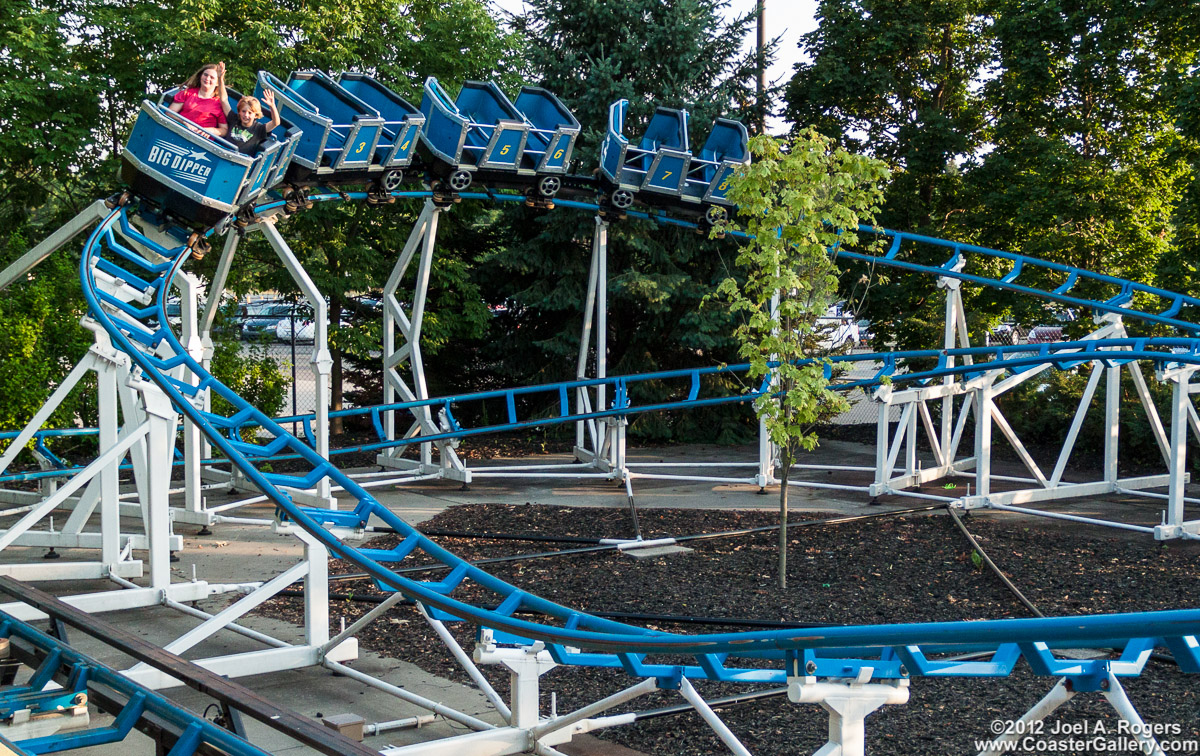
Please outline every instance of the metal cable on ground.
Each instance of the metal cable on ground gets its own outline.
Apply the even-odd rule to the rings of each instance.
[[[984,562],[1003,582],[1008,589],[1034,614],[1038,617],[1043,617],[1047,616],[1034,606],[989,557],[966,527],[957,513],[953,508],[946,507],[956,525],[968,540]],[[1161,652],[1152,652],[1150,658],[1155,661],[1175,664],[1174,655]],[[1122,649],[1112,649],[1118,652]]]
[[[801,629],[843,627],[840,623],[788,622],[747,618],[722,618],[623,612],[612,612],[596,611],[589,614],[607,619],[628,620],[689,625],[744,627],[774,629]],[[342,592],[327,593],[329,600],[340,600],[363,603],[380,604],[391,598],[391,594]],[[283,597],[302,598],[305,594],[302,589],[285,589],[275,595]],[[395,602],[395,606],[412,606],[417,603],[409,598]],[[518,610],[515,614],[538,616],[540,613],[534,611]],[[487,610],[494,610],[496,606],[486,606]]]
[[[856,521],[899,516],[946,508],[944,503],[891,511],[788,523],[788,529],[848,523]],[[619,550],[619,544],[603,544],[581,548],[488,558],[470,562],[474,565],[507,563],[558,556],[565,556]],[[765,526],[706,534],[698,534],[674,537],[676,543],[732,537],[779,530],[779,525]],[[493,534],[447,531],[455,535],[447,537],[463,537],[502,540],[524,540],[524,536],[512,535],[497,536]],[[404,568],[394,571],[400,575],[430,571],[450,569],[445,565],[437,564]],[[330,582],[338,582],[368,578],[367,573],[347,573],[328,577]],[[554,541],[555,537],[539,536],[530,540],[538,542]],[[587,539],[572,539],[564,542],[594,543]],[[374,532],[396,532],[390,528],[377,528]],[[432,535],[437,531],[421,531],[426,535]]]
[[[979,543],[966,527],[958,514],[953,508],[947,507],[947,511],[958,528],[967,539],[983,561],[1004,584],[1017,599],[1037,617],[1046,617],[1015,585],[997,565],[993,562]]]

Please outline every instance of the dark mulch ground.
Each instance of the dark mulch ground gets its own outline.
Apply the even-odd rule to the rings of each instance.
[[[790,539],[789,589],[782,595],[776,585],[776,532],[694,543],[694,553],[641,561],[611,553],[562,556],[488,566],[494,574],[542,596],[587,610],[855,624],[985,619],[1030,616],[993,574],[975,565],[972,550],[948,516],[914,515],[794,529]],[[992,558],[1045,614],[1054,615],[1167,609],[1196,606],[1193,581],[1200,572],[1200,544],[1157,545],[1145,537],[1094,528],[977,517],[967,523]],[[886,707],[867,719],[868,754],[974,754],[972,740],[988,738],[992,719],[1016,719],[1052,687],[1054,679],[1033,676],[1023,664],[1010,679],[914,680],[909,704]],[[629,535],[627,511],[536,506],[472,505],[449,509],[423,528],[480,532],[617,537]],[[812,753],[826,740],[827,716],[818,708],[777,698],[722,711],[723,718],[755,755]],[[1183,737],[1200,737],[1200,677],[1183,675],[1171,665],[1152,662],[1141,678],[1125,680],[1125,689],[1147,722],[1181,725]],[[358,635],[364,647],[415,663],[432,673],[467,681],[413,608],[400,607]],[[694,712],[601,732],[601,736],[651,754],[728,754]],[[647,537],[721,531],[776,523],[773,513],[682,510],[644,510],[641,523]],[[560,713],[595,700],[635,682],[612,672],[560,667],[543,678],[545,691],[556,691]],[[467,558],[476,559],[570,547],[537,543],[440,537],[441,544]],[[1101,720],[1113,732],[1117,718],[1099,694],[1082,694],[1050,717],[1047,724]],[[370,606],[340,599],[330,608],[333,621],[358,617]],[[661,692],[632,702],[639,710],[683,703],[678,694]],[[299,601],[273,601],[266,610],[277,616],[298,618]],[[731,628],[657,623],[659,629],[686,632],[727,631]],[[746,689],[705,683],[699,690],[709,699]],[[334,591],[374,592],[371,584],[360,580],[334,583]],[[491,667],[483,669],[500,691],[507,691],[506,675]],[[471,627],[454,628],[468,651],[473,638]],[[371,544],[384,547],[395,540],[385,536]]]

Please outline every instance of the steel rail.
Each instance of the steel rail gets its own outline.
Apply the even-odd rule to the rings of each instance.
[[[292,520],[337,555],[354,562],[379,583],[422,603],[433,613],[477,623],[525,639],[545,640],[560,657],[567,647],[603,652],[586,660],[598,666],[641,667],[640,653],[667,653],[696,656],[700,667],[667,666],[660,676],[671,678],[685,673],[748,681],[759,677],[761,670],[733,670],[722,667],[727,655],[800,654],[822,649],[885,647],[907,656],[917,672],[947,674],[945,669],[918,662],[912,651],[921,644],[997,644],[1074,642],[1084,645],[1106,639],[1191,638],[1200,628],[1200,610],[1041,619],[848,627],[801,631],[784,630],[690,635],[655,632],[592,616],[527,593],[468,564],[419,533],[374,500],[366,490],[217,381],[188,356],[169,329],[159,326],[146,335],[131,324],[120,326],[108,307],[136,317],[144,314],[97,292],[92,267],[106,234],[124,210],[106,217],[88,240],[80,267],[82,288],[90,311],[114,342],[161,391]],[[261,474],[243,453],[243,445],[229,439],[212,423],[218,417],[198,410],[186,397],[206,387],[230,400],[237,412],[218,423],[228,428],[246,420],[256,421],[276,436],[275,451],[290,446],[314,466],[307,478]],[[327,476],[359,502],[354,512],[332,512],[298,507],[275,484],[313,483]],[[324,524],[365,524],[373,516],[406,535],[400,549],[387,552],[353,549],[324,528]],[[420,582],[397,575],[378,560],[397,562],[418,551],[453,567],[452,575],[439,583]],[[466,578],[503,598],[499,611],[488,611],[450,595]],[[157,314],[164,312],[166,288],[187,257],[186,249],[171,250],[154,249],[173,261],[155,282]],[[164,369],[184,366],[199,378],[199,387],[163,375]],[[541,612],[551,624],[521,620],[510,615],[519,609]],[[164,343],[175,355],[165,358],[152,356],[133,344],[135,340],[163,353]]]
[[[65,623],[131,657],[179,680],[188,686],[238,710],[262,724],[328,756],[378,756],[378,752],[312,720],[281,707],[236,683],[183,658],[162,649],[89,613],[67,604],[56,597],[11,577],[0,576],[0,591]]]

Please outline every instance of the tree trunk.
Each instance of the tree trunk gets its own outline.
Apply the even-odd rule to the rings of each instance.
[[[778,566],[780,589],[787,589],[787,573],[788,509],[788,483],[791,465],[790,461],[784,460],[781,472],[780,495],[780,520]]]

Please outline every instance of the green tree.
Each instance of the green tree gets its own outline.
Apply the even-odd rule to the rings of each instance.
[[[964,207],[960,164],[975,154],[985,139],[985,114],[978,92],[979,76],[992,59],[987,17],[979,0],[822,0],[818,8],[819,27],[802,38],[800,46],[805,55],[785,89],[786,113],[798,131],[812,125],[854,150],[885,160],[892,170],[879,220],[884,227],[971,240],[959,224]],[[863,313],[871,316],[877,342],[897,342],[901,348],[922,345],[931,326],[935,327],[942,312],[940,303],[928,296],[928,281],[901,276],[874,288]],[[863,271],[856,270],[850,279],[857,281]]]
[[[796,136],[785,149],[771,137],[757,136],[751,142],[753,164],[736,172],[728,195],[739,207],[738,217],[751,238],[736,258],[746,280],[726,278],[716,293],[730,302],[730,310],[743,318],[735,330],[740,356],[750,362],[750,381],[771,377],[771,389],[754,400],[755,411],[779,450],[781,471],[779,565],[780,588],[786,588],[788,494],[790,471],[800,451],[814,449],[818,439],[812,427],[819,420],[845,409],[845,398],[828,388],[822,361],[803,364],[816,331],[816,322],[838,295],[838,270],[835,259],[837,247],[857,245],[859,224],[872,224],[883,198],[880,185],[889,173],[884,162],[849,152],[812,129]]]
[[[749,20],[723,21],[726,0],[630,0],[618,3],[601,0],[531,0],[513,25],[525,35],[529,78],[559,95],[584,127],[576,148],[574,172],[592,171],[606,130],[609,104],[624,97],[631,102],[625,132],[634,136],[644,129],[656,105],[687,108],[691,115],[691,143],[700,145],[717,116],[749,117],[753,107],[754,58],[740,50]],[[608,238],[609,374],[633,373],[719,362],[732,354],[728,315],[700,309],[701,300],[727,274],[728,243],[710,242],[687,230],[630,220],[611,225]],[[507,386],[573,378],[590,257],[593,222],[572,210],[560,210],[545,216],[520,207],[507,212],[504,246],[476,271],[488,302],[510,302],[510,312],[496,321],[478,364],[498,372]],[[686,438],[696,433],[712,439],[714,426],[726,439],[749,428],[727,409],[678,417],[644,416],[632,432],[660,440]],[[666,398],[667,387],[638,385],[642,398]]]
[[[966,176],[977,201],[968,218],[978,227],[980,241],[989,245],[1138,281],[1155,281],[1159,264],[1173,243],[1172,217],[1190,174],[1171,111],[1172,74],[1195,63],[1196,45],[1171,33],[1178,7],[1168,3],[1089,0],[1064,4],[1042,4],[1010,0],[997,6],[994,30],[998,52],[998,74],[983,90],[995,123],[990,139],[994,147]],[[1074,293],[1105,298],[1112,293],[1080,289]]]

